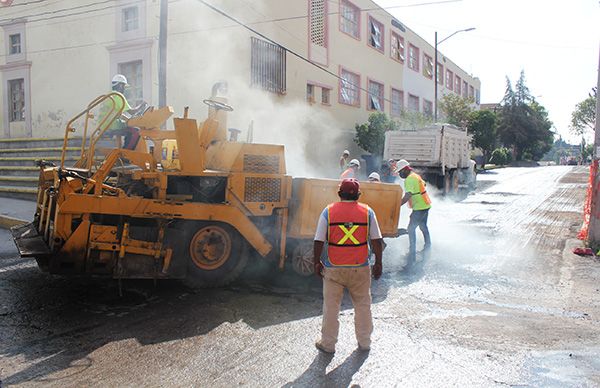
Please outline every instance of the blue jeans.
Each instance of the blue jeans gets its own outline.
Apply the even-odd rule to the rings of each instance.
[[[413,210],[410,216],[410,220],[407,229],[408,234],[409,238],[409,254],[413,256],[416,252],[416,229],[418,226],[423,234],[425,245],[425,249],[431,246],[430,234],[427,225],[428,215],[429,209],[424,210]]]

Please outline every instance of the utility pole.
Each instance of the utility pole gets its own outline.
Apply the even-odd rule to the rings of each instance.
[[[159,107],[163,107],[167,105],[166,97],[167,93],[167,46],[168,24],[168,0],[160,0],[160,18],[159,41],[159,53],[158,51],[159,58],[158,71]]]
[[[591,189],[591,204],[589,225],[588,234],[588,242],[595,247],[600,241],[600,190],[598,190],[600,183],[600,177],[598,173],[598,165],[600,158],[600,98],[598,94],[600,91],[600,50],[599,48],[598,71],[596,99],[596,107],[594,147],[594,157],[592,171],[595,173],[593,177],[593,185]]]

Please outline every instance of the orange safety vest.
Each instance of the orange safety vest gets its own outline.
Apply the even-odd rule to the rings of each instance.
[[[355,178],[355,173],[353,168],[352,167],[348,167],[340,176],[340,179]]]
[[[369,209],[368,205],[353,201],[351,202],[338,202],[331,204],[327,207],[328,215],[328,256],[330,263],[334,266],[361,266],[368,262],[369,252],[368,244],[369,224]]]
[[[431,204],[431,200],[426,190],[426,185],[425,181],[421,178],[421,176],[413,172],[408,176],[412,175],[418,180],[419,186],[419,193],[413,193],[413,195],[409,199],[408,204],[410,208],[412,208],[412,204],[413,198],[415,195],[421,195],[423,201],[426,205],[430,205]]]

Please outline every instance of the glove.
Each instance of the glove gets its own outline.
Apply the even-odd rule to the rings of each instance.
[[[375,263],[372,267],[372,275],[375,280],[379,279],[381,277],[382,273],[382,264],[380,263]]]
[[[315,263],[314,264],[314,272],[317,277],[322,278],[323,278],[323,274],[322,272],[324,268],[323,263],[319,261]]]

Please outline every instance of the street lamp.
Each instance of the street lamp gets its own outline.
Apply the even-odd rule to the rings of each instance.
[[[476,30],[472,27],[470,28],[462,29],[454,32],[445,38],[438,42],[438,38],[437,31],[435,33],[435,51],[434,68],[433,70],[435,75],[434,78],[434,122],[437,122],[438,116],[438,45],[442,43],[450,38],[455,35],[461,32],[466,32]]]

